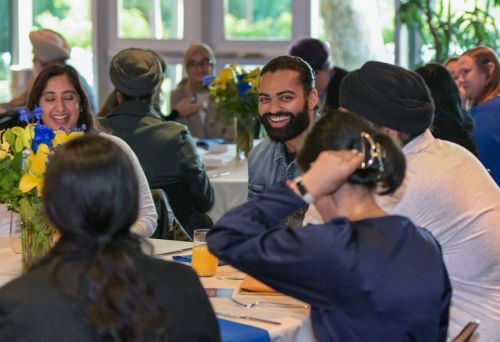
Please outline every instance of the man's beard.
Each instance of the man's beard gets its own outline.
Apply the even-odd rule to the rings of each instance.
[[[261,123],[263,124],[268,135],[271,140],[283,143],[296,137],[306,130],[309,126],[310,122],[308,105],[306,101],[302,110],[296,113],[286,112],[282,111],[275,113],[265,112],[260,119]],[[285,126],[278,128],[272,127],[268,120],[271,116],[289,116],[289,121]]]

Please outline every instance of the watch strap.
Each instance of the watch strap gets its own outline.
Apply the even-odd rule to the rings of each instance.
[[[294,183],[296,186],[300,194],[300,197],[308,204],[310,204],[314,202],[314,198],[313,197],[307,190],[302,181],[301,177],[298,177],[294,179]]]

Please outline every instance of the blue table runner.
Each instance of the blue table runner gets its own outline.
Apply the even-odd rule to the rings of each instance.
[[[221,338],[223,342],[269,342],[270,338],[269,334],[266,330],[259,328],[230,321],[223,319],[218,319],[221,334]]]

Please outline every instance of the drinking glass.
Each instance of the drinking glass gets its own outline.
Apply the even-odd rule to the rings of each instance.
[[[210,229],[195,229],[194,232],[193,240],[192,263],[192,267],[200,277],[211,276],[215,275],[217,270],[218,260],[214,255],[209,252],[206,241],[206,236]]]

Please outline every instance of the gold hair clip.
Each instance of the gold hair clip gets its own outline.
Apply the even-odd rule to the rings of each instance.
[[[377,160],[378,164],[377,166],[379,171],[381,174],[384,170],[382,150],[380,144],[375,142],[372,137],[369,133],[363,131],[361,134],[361,153],[365,156],[365,160],[361,164],[361,169],[366,169],[373,165]],[[367,151],[368,144],[369,147]]]

